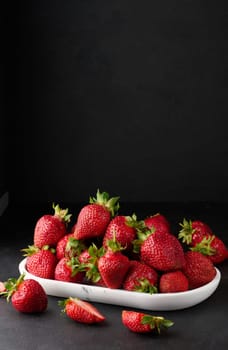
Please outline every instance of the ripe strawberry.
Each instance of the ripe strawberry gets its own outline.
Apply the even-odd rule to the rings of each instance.
[[[189,283],[187,278],[182,271],[178,270],[174,271],[163,273],[160,278],[159,285],[159,290],[161,293],[165,293],[182,292],[187,291],[189,287]]]
[[[145,226],[150,229],[152,229],[157,230],[161,232],[165,231],[166,232],[170,232],[170,224],[166,217],[163,215],[159,213],[158,213],[144,219]]]
[[[44,247],[40,249],[34,246],[27,246],[29,247],[21,250],[25,252],[24,256],[27,256],[26,264],[26,268],[28,272],[36,276],[43,278],[50,279],[54,279],[54,275],[55,267],[57,263],[57,260],[55,254],[52,249],[50,250],[48,246]]]
[[[166,328],[170,327],[175,323],[171,321],[160,316],[154,316],[140,312],[123,310],[122,313],[122,322],[130,331],[138,333],[146,333],[155,332],[160,334],[161,330],[162,327]]]
[[[140,253],[141,261],[152,267],[157,270],[164,271],[176,270],[181,269],[184,265],[185,261],[183,248],[177,238],[172,234],[166,232],[160,233],[159,231],[155,231],[155,232],[149,235],[141,245]]]
[[[151,267],[141,262],[135,260],[131,260],[133,261],[130,261],[130,266],[129,268],[126,276],[123,283],[123,289],[130,291],[134,291],[148,293],[152,294],[157,292],[157,287],[156,287],[158,280],[158,275],[156,271]]]
[[[211,229],[208,225],[203,222],[198,220],[192,221],[188,221],[184,219],[183,224],[181,224],[182,228],[179,233],[178,238],[182,240],[182,242],[192,247],[192,250],[198,251],[207,256],[214,264],[218,264],[224,261],[228,258],[228,249],[222,240],[218,236],[214,235]]]
[[[56,248],[56,256],[58,260],[63,259],[61,258],[65,257],[71,258],[77,256],[81,253],[84,248],[85,250],[85,245],[80,241],[75,238],[73,233],[71,233],[64,235],[58,242]]]
[[[120,245],[126,248],[126,251],[130,251],[132,247],[132,243],[136,236],[136,228],[138,224],[137,222],[137,218],[135,214],[131,215],[133,216],[126,216],[120,215],[113,218],[110,222],[105,232],[105,234],[103,238],[103,245],[106,249],[107,247],[107,240],[111,240],[115,237],[116,241],[120,243]]]
[[[104,247],[102,247],[98,248],[93,242],[89,247],[89,248],[84,250],[79,256],[78,259],[81,264],[81,267],[86,271],[85,276],[89,283],[90,282],[91,282],[96,285],[102,286],[106,286],[102,278],[98,269],[98,261],[101,256],[105,253]]]
[[[77,322],[88,324],[90,324],[99,323],[105,320],[105,317],[91,304],[85,301],[83,301],[77,298],[69,298],[59,302],[59,306],[63,307],[63,312],[65,312],[68,317]]]
[[[185,275],[188,279],[189,283],[189,289],[193,289],[204,285],[212,281],[216,274],[216,271],[214,266],[212,262],[204,255],[199,252],[195,251],[189,251],[185,252],[185,259],[186,263],[183,269],[182,270]]]
[[[199,220],[194,220],[194,221],[183,219],[183,223],[179,223],[182,228],[179,232],[178,237],[182,242],[187,244],[188,245],[195,246],[195,244],[200,243],[203,238],[213,234],[211,228],[205,223]]]
[[[56,207],[53,203],[54,215],[43,215],[37,222],[35,226],[34,233],[34,245],[40,248],[46,245],[55,247],[58,242],[66,233],[66,226],[70,220],[71,214],[68,214],[68,209],[62,210],[57,204]]]
[[[79,213],[75,227],[74,234],[75,238],[79,240],[82,239],[86,239],[103,236],[108,225],[111,219],[115,214],[119,207],[119,202],[118,204],[119,197],[109,198],[108,193],[104,192],[100,193],[98,189],[96,198],[90,198],[90,203],[84,206]]]
[[[100,275],[106,286],[106,287],[115,289],[120,288],[128,270],[130,266],[130,262],[129,258],[125,255],[121,253],[122,248],[118,242],[114,239],[107,242],[108,248],[104,254],[99,258],[98,263],[98,268]]]
[[[25,313],[38,313],[42,312],[46,310],[48,304],[48,300],[47,295],[40,283],[32,279],[24,280],[24,273],[18,279],[10,278],[5,284],[6,291],[1,294],[6,296],[8,302],[11,298],[11,303],[16,310]]]
[[[70,282],[75,283],[82,283],[85,275],[84,270],[80,265],[77,258],[73,257],[74,258],[68,258],[64,257],[60,260],[59,260],[55,268],[54,279],[60,281]]]

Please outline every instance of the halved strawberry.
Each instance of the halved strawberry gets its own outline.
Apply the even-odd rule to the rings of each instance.
[[[159,333],[161,332],[161,328],[166,328],[171,327],[174,323],[173,321],[163,318],[165,317],[158,316],[154,316],[142,312],[138,312],[129,310],[123,310],[122,313],[122,322],[127,328],[133,332],[140,333],[146,333],[155,332]]]
[[[59,302],[59,306],[63,307],[63,312],[65,312],[68,317],[77,322],[88,324],[99,323],[105,320],[105,318],[98,310],[98,309],[88,302],[75,298],[70,297],[70,298],[64,300]]]

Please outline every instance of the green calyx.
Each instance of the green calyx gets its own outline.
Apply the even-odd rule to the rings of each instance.
[[[61,209],[59,205],[57,204],[56,206],[53,202],[52,207],[54,210],[54,216],[58,217],[61,221],[65,222],[65,224],[68,224],[70,222],[72,214],[68,214],[68,208],[66,209]]]
[[[162,328],[168,328],[172,326],[173,326],[174,322],[170,320],[166,319],[165,318],[160,316],[158,316],[146,315],[148,314],[144,315],[141,321],[142,324],[145,325],[150,325],[151,330],[155,330],[160,334]]]
[[[70,297],[62,300],[60,300],[58,302],[58,306],[61,307],[61,312],[63,315],[66,311],[66,305],[70,302],[76,300],[80,300],[77,298]]]
[[[113,235],[113,238],[109,240],[107,240],[107,245],[108,249],[112,251],[113,252],[119,252],[126,249],[126,246],[123,247],[116,239],[115,232]]]
[[[25,275],[24,273],[20,275],[18,279],[14,278],[9,278],[5,283],[4,281],[5,291],[0,293],[0,295],[6,297],[7,302],[9,302],[12,296],[17,290],[20,284],[24,281]]]
[[[201,241],[201,242],[196,244],[194,247],[190,248],[190,250],[195,251],[197,251],[203,254],[203,255],[210,256],[214,255],[216,253],[216,249],[214,249],[211,245],[215,237],[213,234],[212,236],[204,237]]]
[[[84,265],[80,263],[77,257],[73,257],[67,261],[67,265],[70,267],[72,272],[71,271],[71,276],[74,277],[77,273],[82,272],[84,272],[86,270]]]
[[[155,229],[153,228],[150,229],[145,226],[144,221],[140,221],[139,223],[139,227],[137,229],[137,238],[132,242],[133,244],[133,252],[138,254],[140,251],[141,246],[144,241],[152,234],[155,232]]]
[[[178,235],[178,239],[182,240],[182,242],[187,244],[188,246],[192,241],[192,236],[195,230],[193,229],[192,225],[192,221],[190,220],[188,221],[184,218],[182,223],[178,224],[181,226],[181,230],[180,230]]]
[[[110,198],[109,194],[106,192],[100,192],[98,188],[96,195],[96,197],[90,197],[89,199],[89,203],[92,204],[98,204],[104,206],[108,209],[111,214],[112,217],[114,217],[118,211],[120,206],[119,205],[119,198],[121,197],[112,197]]]
[[[135,286],[134,291],[139,292],[151,294],[157,293],[158,291],[157,287],[151,284],[148,280],[149,279],[144,278],[140,278],[139,280],[138,278],[138,284]]]
[[[93,243],[89,246],[88,251],[90,257],[89,258],[87,263],[81,264],[84,266],[86,273],[86,278],[94,283],[97,283],[101,278],[98,268],[98,261],[100,257],[104,255],[105,251],[104,247],[99,248]]]
[[[50,247],[47,245],[45,245],[41,248],[36,247],[38,246],[32,245],[28,245],[28,247],[26,248],[21,249],[22,252],[24,252],[23,256],[28,257],[26,256],[31,256],[36,253],[37,253],[42,250],[48,250],[52,252],[54,255],[55,253],[55,248]]]
[[[75,256],[79,256],[81,252],[85,249],[85,245],[84,244],[81,240],[77,240],[76,238],[72,237],[70,237],[67,242],[65,250],[67,254],[67,256],[73,257]]]

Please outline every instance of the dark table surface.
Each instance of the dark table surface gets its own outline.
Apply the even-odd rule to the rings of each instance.
[[[13,309],[10,303],[6,303],[5,299],[0,298],[0,348],[5,350],[32,349],[44,350],[48,349],[63,350],[71,348],[92,350],[101,349],[141,349],[150,348],[154,350],[191,349],[223,350],[228,348],[227,316],[228,312],[228,260],[218,266],[222,276],[221,281],[215,293],[206,300],[199,304],[187,309],[175,311],[149,312],[154,315],[160,315],[175,321],[175,325],[160,335],[143,335],[132,333],[121,324],[121,312],[124,306],[117,306],[98,303],[93,303],[106,317],[105,323],[97,325],[85,325],[74,322],[60,313],[58,304],[59,297],[48,296],[49,303],[47,311],[40,315],[28,315],[20,313]],[[42,215],[52,211],[51,206],[39,203],[39,205],[9,206],[0,219],[0,280],[4,281],[10,277],[19,277],[18,264],[23,259],[21,249],[32,243],[34,226],[37,219]],[[228,245],[228,226],[227,213],[228,205],[224,203],[147,203],[141,204],[135,203],[125,204],[120,207],[120,214],[130,215],[134,212],[140,218],[160,212],[170,220],[174,235],[179,231],[179,223],[184,219],[199,219],[208,223],[216,234]],[[72,215],[72,224],[75,219],[82,204],[67,204]]]

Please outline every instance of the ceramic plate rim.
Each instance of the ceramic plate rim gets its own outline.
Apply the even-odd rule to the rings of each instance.
[[[212,295],[219,285],[221,278],[221,274],[218,268],[215,266],[216,274],[213,280],[207,284],[195,289],[189,290],[184,292],[172,293],[164,293],[150,294],[131,291],[127,291],[122,289],[113,289],[97,286],[75,283],[59,281],[41,278],[31,274],[26,269],[26,257],[19,264],[19,270],[21,274],[25,273],[25,279],[31,278],[36,280],[41,283],[47,294],[49,295],[61,297],[78,297],[88,301],[116,305],[132,307],[144,309],[165,311],[183,309],[197,305]]]

